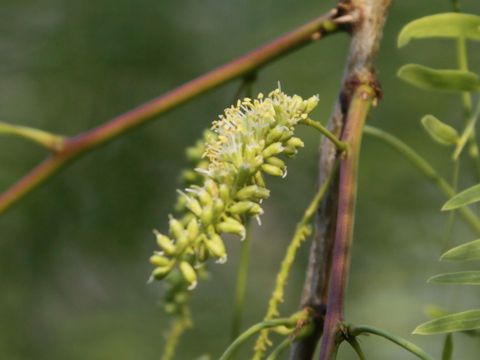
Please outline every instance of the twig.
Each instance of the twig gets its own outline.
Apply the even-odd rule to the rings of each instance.
[[[17,136],[29,140],[38,144],[54,152],[62,151],[65,141],[66,141],[65,137],[47,132],[42,130],[37,129],[23,126],[14,125],[2,122],[0,122],[0,136],[1,134]]]
[[[297,314],[289,318],[283,318],[272,320],[262,322],[254,325],[245,331],[234,341],[231,344],[225,351],[219,359],[220,360],[226,360],[230,359],[232,355],[237,349],[237,348],[251,337],[263,329],[275,327],[280,326],[285,326],[290,327],[295,326],[297,322],[300,318]]]
[[[423,350],[414,344],[402,338],[388,332],[382,329],[379,329],[372,326],[364,325],[360,325],[358,326],[354,326],[348,329],[348,335],[354,337],[355,337],[364,333],[368,333],[377,335],[389,340],[415,355],[419,358],[423,360],[434,360],[434,357],[428,354]]]
[[[288,53],[304,45],[342,29],[343,28],[332,21],[336,12],[330,12],[233,61],[187,83],[151,101],[117,117],[92,130],[69,139],[65,141],[62,149],[49,157],[2,194],[0,198],[0,214],[4,212],[11,206],[50,177],[69,162],[75,158],[94,148],[104,144],[166,112],[208,91],[233,79],[250,74],[259,68]]]
[[[445,194],[449,198],[453,197],[456,193],[453,187],[450,186],[445,179],[443,179],[429,163],[405,143],[391,134],[379,129],[366,125],[364,129],[365,134],[372,136],[387,143],[404,156],[415,166]],[[467,207],[462,207],[457,210],[469,226],[480,235],[480,219]]]

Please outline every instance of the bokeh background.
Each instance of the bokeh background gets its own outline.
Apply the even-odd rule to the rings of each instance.
[[[166,230],[168,213],[172,211],[180,171],[185,167],[184,149],[195,142],[205,127],[230,103],[240,83],[236,81],[212,91],[74,162],[0,218],[0,359],[92,359],[142,360],[159,359],[170,320],[161,309],[162,284],[145,284],[151,270],[148,259],[155,245],[152,229]],[[332,1],[294,0],[236,1],[203,0],[115,0],[0,0],[0,120],[68,135],[80,133],[230,60],[327,11],[336,4]],[[355,240],[347,305],[348,321],[383,327],[415,341],[439,357],[443,336],[422,337],[409,335],[414,327],[425,320],[423,306],[433,303],[455,312],[479,306],[479,293],[471,287],[445,287],[425,284],[427,277],[456,267],[436,261],[445,246],[447,215],[438,211],[445,200],[441,193],[398,154],[375,139],[365,137],[362,150]],[[409,61],[440,68],[456,67],[455,42],[448,40],[414,41],[402,50],[396,49],[396,36],[403,25],[417,17],[451,10],[449,0],[401,0],[392,5],[378,60],[379,77],[386,95],[368,123],[393,132],[424,155],[446,178],[451,176],[450,150],[432,143],[418,121],[428,112],[462,130],[463,125],[458,94],[424,92],[411,87],[394,76],[398,68]],[[294,228],[314,191],[318,135],[308,128],[298,130],[307,145],[289,165],[286,180],[271,179],[272,197],[266,202],[262,228],[255,225],[244,327],[262,319],[277,269]],[[271,91],[279,80],[287,94],[320,95],[320,104],[312,117],[326,122],[339,87],[349,40],[346,35],[334,35],[287,56],[261,70],[253,91]],[[228,242],[229,263],[211,265],[211,279],[198,285],[192,304],[195,327],[183,336],[176,359],[190,360],[209,353],[215,359],[228,344],[231,322],[231,309],[239,242],[235,238]],[[43,149],[19,139],[2,137],[0,141],[0,188],[2,192],[47,155]],[[298,305],[308,252],[308,242],[301,249],[289,281],[283,315],[294,311]],[[381,339],[370,337],[361,340],[369,359],[408,359],[413,357]],[[478,340],[456,336],[455,359],[476,359],[480,350]],[[458,219],[450,245],[475,239]],[[472,70],[480,73],[480,45],[468,42]],[[463,11],[480,14],[479,0],[462,0]],[[474,184],[466,161],[460,187]],[[341,351],[340,359],[355,359],[346,345]],[[239,357],[247,359],[249,351]]]

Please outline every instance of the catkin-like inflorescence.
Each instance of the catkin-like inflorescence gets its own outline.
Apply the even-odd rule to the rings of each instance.
[[[264,180],[264,173],[274,176],[286,176],[286,167],[284,161],[277,156],[283,155],[290,158],[295,156],[299,147],[303,147],[303,142],[293,134],[295,126],[315,108],[318,102],[318,96],[313,96],[306,100],[297,95],[290,97],[277,88],[266,97],[261,94],[255,99],[246,98],[229,108],[213,123],[211,131],[204,133],[205,142],[200,142],[186,154],[198,164],[195,172],[185,171],[182,177],[191,185],[180,192],[176,208],[184,213],[183,217],[178,219],[170,215],[168,236],[154,231],[160,251],[155,252],[150,261],[156,267],[152,274],[152,279],[162,279],[177,268],[188,288],[194,288],[203,264],[208,258],[213,257],[219,262],[225,262],[227,258],[225,246],[220,234],[227,233],[238,235],[242,239],[246,237],[245,220],[248,216],[258,217],[264,212],[260,203],[270,195]],[[198,156],[203,150],[202,159]]]

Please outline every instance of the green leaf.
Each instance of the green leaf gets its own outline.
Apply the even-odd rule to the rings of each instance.
[[[449,315],[429,321],[418,326],[413,332],[413,334],[426,335],[455,332],[460,331],[471,330],[480,328],[480,310],[471,310]]]
[[[474,241],[466,243],[451,249],[446,252],[441,256],[440,260],[455,261],[467,261],[476,260],[480,259],[480,239]]]
[[[478,40],[480,40],[480,17],[475,15],[456,13],[443,13],[424,17],[417,19],[405,25],[399,33],[397,47],[402,47],[408,43],[412,38],[430,38],[434,37],[453,38],[463,37]]]
[[[458,132],[452,127],[442,122],[433,115],[425,115],[421,120],[422,125],[431,137],[436,141],[441,144],[446,145],[452,145],[457,143],[459,138]]]
[[[480,83],[476,74],[471,72],[460,70],[451,70],[447,69],[439,70],[415,64],[408,64],[403,66],[398,70],[397,75],[399,77],[403,80],[413,85],[422,89],[429,90],[456,91],[478,91],[480,88]]]
[[[445,316],[450,314],[451,313],[439,307],[433,305],[429,305],[425,307],[425,312],[427,316],[433,319]]]
[[[460,272],[448,273],[436,275],[430,278],[427,282],[431,283],[440,284],[449,284],[472,285],[480,285],[480,271],[464,271]]]
[[[442,352],[442,360],[450,360],[452,359],[453,347],[453,341],[452,334],[450,333],[448,334],[447,334],[445,338],[444,345]]]
[[[441,210],[443,211],[447,210],[451,210],[470,204],[475,202],[480,201],[480,184],[477,184],[457,194],[447,201],[443,206]]]

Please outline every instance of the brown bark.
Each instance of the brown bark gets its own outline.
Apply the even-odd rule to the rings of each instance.
[[[391,4],[392,0],[352,0],[341,2],[338,7],[337,20],[345,23],[352,35],[349,54],[339,94],[328,125],[329,130],[339,138],[341,137],[349,107],[352,94],[358,86],[364,84],[372,86],[377,92],[377,96],[381,97],[380,88],[376,80],[374,63],[378,52],[383,27],[388,9]],[[329,189],[326,199],[318,209],[314,237],[311,247],[308,269],[302,297],[301,306],[316,309],[318,313],[316,318],[315,331],[308,337],[294,343],[290,355],[290,360],[308,360],[312,359],[317,344],[322,333],[324,313],[328,299],[330,272],[331,272],[338,202],[338,178]],[[318,187],[322,184],[331,172],[336,161],[340,155],[333,143],[324,138],[319,149],[319,162]]]

